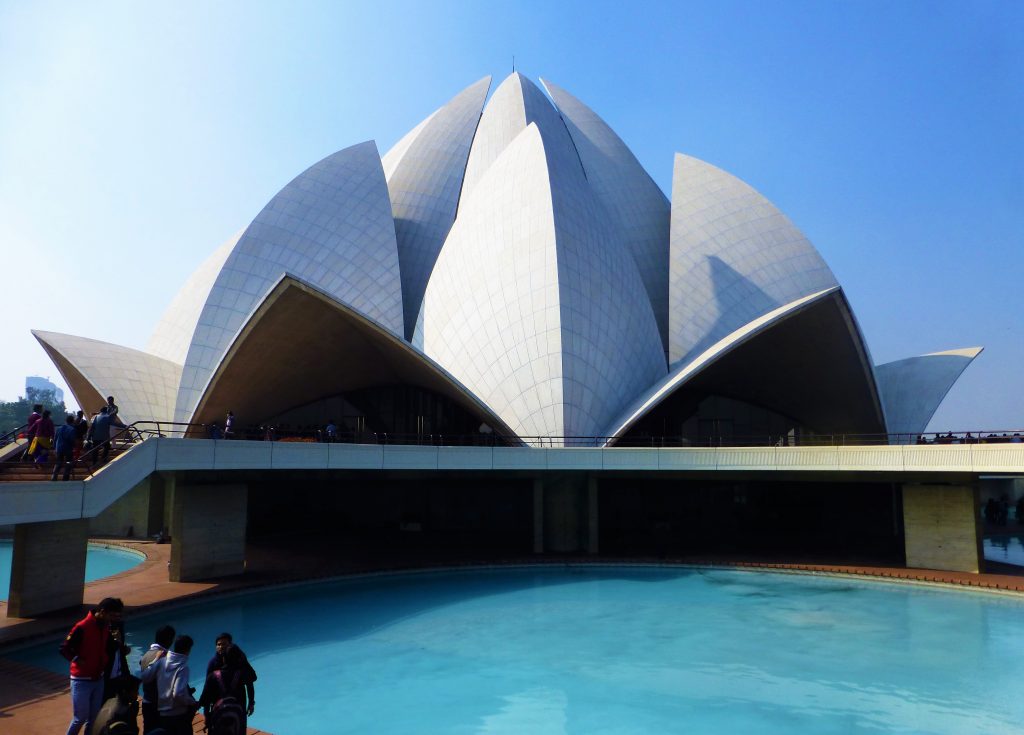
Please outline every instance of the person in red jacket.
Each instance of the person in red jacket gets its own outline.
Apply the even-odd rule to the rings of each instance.
[[[81,620],[74,625],[60,648],[60,654],[70,661],[70,673],[73,716],[66,735],[78,735],[84,725],[86,734],[90,732],[92,724],[103,704],[104,674],[109,654],[110,623],[122,620],[123,602],[115,598],[105,598]]]

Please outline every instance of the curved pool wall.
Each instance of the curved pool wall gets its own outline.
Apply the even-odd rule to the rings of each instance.
[[[108,545],[90,543],[87,551],[85,577],[85,583],[115,575],[135,567],[145,559],[145,555],[132,550]],[[9,592],[13,546],[13,541],[0,539],[0,601],[6,600]]]
[[[192,684],[199,686],[217,633],[231,630],[258,670],[256,714],[249,724],[274,733],[663,733],[937,733],[1018,733],[1024,714],[1018,683],[1024,679],[1024,600],[1015,597],[831,577],[692,568],[561,566],[386,575],[312,584],[206,601],[127,620],[134,666],[157,626],[169,622],[198,641],[192,658]],[[51,643],[11,654],[15,658],[66,674],[65,664]]]

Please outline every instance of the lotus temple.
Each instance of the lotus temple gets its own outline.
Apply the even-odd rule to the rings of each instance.
[[[622,556],[729,554],[839,559],[880,558],[891,564],[977,573],[980,568],[979,493],[1012,491],[1022,472],[1021,444],[919,443],[938,405],[981,349],[936,344],[937,352],[876,365],[846,295],[822,256],[787,216],[735,175],[685,154],[675,154],[671,193],[666,196],[615,132],[591,108],[557,85],[512,73],[491,92],[491,77],[474,82],[423,120],[383,155],[373,140],[342,148],[298,174],[193,273],[168,306],[144,350],[51,331],[33,331],[84,409],[92,413],[115,395],[123,422],[141,427],[136,445],[88,477],[8,502],[0,523],[13,525],[21,610],[57,605],[52,579],[33,593],[31,570],[56,567],[43,537],[69,533],[83,555],[87,534],[143,535],[170,530],[172,580],[204,579],[244,571],[247,542],[283,529],[330,536],[364,548],[457,551],[466,555],[607,553]],[[235,415],[232,441],[220,438],[228,411]]]
[[[483,423],[511,442],[543,437],[567,444],[649,437],[784,439],[821,434],[920,434],[951,385],[981,349],[949,350],[875,366],[842,288],[817,250],[782,212],[737,177],[692,157],[676,153],[670,200],[612,129],[573,95],[545,80],[546,93],[516,72],[502,82],[487,101],[490,77],[475,82],[419,124],[382,157],[372,140],[332,153],[290,181],[245,227],[211,254],[179,291],[142,351],[71,335],[34,331],[84,409],[98,409],[110,393],[118,397],[122,419],[210,424],[232,411],[246,424],[322,425],[331,417],[370,434],[469,436]]]

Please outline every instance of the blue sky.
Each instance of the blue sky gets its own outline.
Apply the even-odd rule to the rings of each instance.
[[[542,75],[581,98],[614,127],[668,194],[675,150],[705,159],[751,183],[796,222],[821,251],[849,295],[876,362],[977,344],[987,348],[939,409],[932,428],[1014,428],[1024,421],[1024,2],[561,2],[18,3],[0,3],[0,251],[3,256],[7,329],[0,369],[0,398],[14,399],[28,374],[60,376],[30,335],[29,328],[68,332],[141,348],[176,290],[203,257],[253,218],[270,197],[302,169],[338,149],[372,138],[383,153],[414,125],[466,85],[489,73],[500,83],[515,56],[518,70],[537,81]]]

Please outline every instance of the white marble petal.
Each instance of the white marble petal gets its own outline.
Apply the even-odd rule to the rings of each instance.
[[[514,72],[499,85],[484,109],[467,162],[460,201],[466,200],[492,164],[513,140],[531,123],[536,124],[543,136],[548,157],[559,162],[560,166],[582,170],[578,155],[563,121],[547,97],[528,79]]]
[[[190,342],[204,305],[223,265],[243,233],[244,228],[223,244],[198,267],[175,296],[163,314],[146,347],[145,351],[181,365],[185,362]]]
[[[678,365],[663,378],[640,394],[623,413],[607,426],[604,435],[614,439],[622,436],[638,421],[661,403],[686,382],[712,366],[718,360],[752,338],[764,332],[785,319],[835,293],[840,289],[836,286],[799,299],[762,315],[722,338],[687,363]]]
[[[626,145],[610,126],[588,107],[566,91],[546,80],[541,79],[562,116],[577,150],[591,188],[600,203],[621,228],[624,246],[629,250],[636,264],[650,299],[666,351],[668,343],[668,251],[671,207],[667,198]]]
[[[933,353],[904,359],[875,366],[875,375],[885,412],[887,425],[889,433],[907,435],[900,440],[905,442],[924,432],[938,407],[961,374],[982,351],[981,346]]]
[[[176,405],[176,419],[187,422],[224,352],[257,305],[287,271],[303,279],[400,336],[404,329],[398,254],[389,196],[377,145],[370,141],[341,150],[307,169],[279,192],[253,220],[226,260],[204,306],[189,348]]]
[[[143,351],[88,338],[52,332],[33,330],[33,334],[56,365],[71,388],[79,405],[88,415],[98,410],[105,402],[106,396],[113,395],[119,407],[119,418],[126,423],[149,420],[168,421],[173,419],[175,398],[182,369],[181,365]]]
[[[494,160],[471,194],[460,204],[460,212],[427,286],[418,337],[425,352],[489,405],[520,436],[594,436],[638,393],[666,372],[655,318],[633,261],[614,241],[615,229],[591,193],[577,164],[549,152],[548,140],[538,125],[531,124]]]
[[[383,159],[395,222],[405,315],[405,337],[411,338],[428,278],[456,215],[468,156],[490,83],[489,75],[468,87],[402,139]]]
[[[728,173],[692,157],[676,153],[673,181],[670,246],[669,299],[669,364],[674,367],[685,364],[724,337],[762,315],[801,298],[838,285],[827,264],[792,222],[754,189]]]

